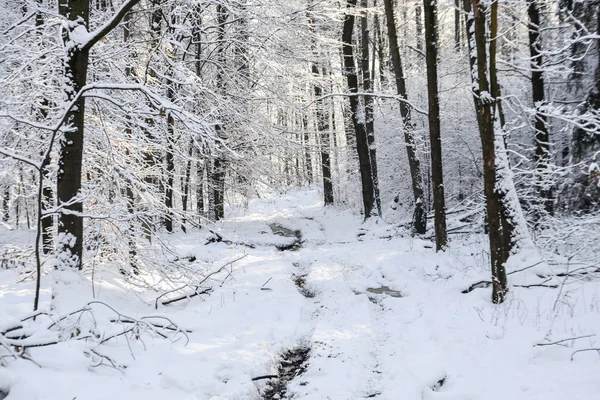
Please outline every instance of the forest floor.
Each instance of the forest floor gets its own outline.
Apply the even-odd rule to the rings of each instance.
[[[324,209],[317,191],[296,191],[251,202],[247,212],[238,211],[220,225],[217,233],[232,242],[205,243],[209,232],[173,233],[169,239],[181,258],[188,258],[191,271],[226,265],[227,273],[220,285],[212,281],[212,292],[166,305],[154,302],[161,292],[125,281],[109,263],[86,270],[83,278],[64,285],[52,304],[64,315],[92,301],[101,301],[135,320],[145,316],[166,317],[191,333],[176,332],[165,340],[161,335],[134,331],[114,338],[91,349],[88,341],[75,338],[50,346],[29,348],[27,354],[31,360],[7,360],[7,367],[0,367],[0,398],[8,392],[7,400],[73,400],[110,399],[179,400],[293,398],[297,399],[482,400],[556,400],[597,399],[600,392],[600,351],[586,350],[600,347],[600,283],[583,276],[555,276],[571,268],[568,264],[522,265],[510,277],[510,284],[547,286],[512,287],[505,304],[492,305],[490,287],[461,293],[475,283],[490,278],[485,237],[478,234],[453,235],[449,250],[436,254],[431,241],[406,236],[399,227],[379,221],[362,222],[360,216],[334,208]],[[0,270],[0,327],[32,310],[33,282],[15,268]],[[113,328],[106,320],[111,314],[102,303],[89,306],[95,332],[108,336]],[[50,275],[43,276],[42,308],[49,308],[52,289]],[[0,231],[0,242],[7,243],[15,232]]]

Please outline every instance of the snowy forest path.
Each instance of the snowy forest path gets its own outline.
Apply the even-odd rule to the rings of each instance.
[[[292,277],[300,291],[313,306],[308,319],[312,325],[306,345],[310,348],[310,357],[304,372],[287,384],[287,396],[306,399],[319,398],[342,399],[393,399],[397,398],[398,388],[385,392],[385,382],[398,381],[399,377],[388,374],[387,362],[397,362],[405,356],[392,348],[399,342],[407,342],[402,333],[406,328],[398,329],[396,310],[387,305],[389,301],[395,302],[397,307],[404,299],[399,291],[390,290],[391,283],[385,280],[367,287],[356,284],[364,280],[363,273],[367,270],[357,252],[367,254],[375,261],[369,250],[371,242],[380,239],[382,226],[370,227],[361,223],[359,219],[342,218],[334,208],[323,213],[321,208],[308,207],[301,202],[294,204],[286,202],[283,198],[284,204],[279,204],[275,215],[264,214],[264,219],[289,230],[302,232],[302,244],[301,248],[280,252],[281,259],[294,266]],[[423,390],[422,382],[413,383],[409,373],[404,381],[416,390]],[[430,379],[435,382],[439,374],[435,372]],[[435,343],[424,343],[423,346],[435,347]],[[371,227],[375,233],[370,235]]]

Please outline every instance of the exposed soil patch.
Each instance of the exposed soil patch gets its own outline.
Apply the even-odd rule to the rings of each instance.
[[[273,223],[268,225],[274,234],[279,236],[296,238],[291,244],[285,245],[276,245],[277,249],[281,251],[285,251],[288,250],[292,251],[296,251],[300,249],[302,244],[302,234],[300,230],[295,230],[287,228],[277,223]]]
[[[376,288],[367,288],[367,292],[374,294],[383,294],[396,298],[400,298],[404,297],[400,291],[394,290],[390,288],[387,286],[383,285],[383,286]]]
[[[292,274],[292,279],[299,291],[304,297],[309,298],[313,298],[315,297],[315,293],[310,290],[306,288],[306,275],[298,275]]]
[[[277,375],[268,377],[274,379],[268,383],[262,395],[262,399],[268,400],[275,399],[286,399],[287,385],[291,380],[305,372],[310,351],[308,347],[301,346],[287,351],[283,354],[277,370]]]

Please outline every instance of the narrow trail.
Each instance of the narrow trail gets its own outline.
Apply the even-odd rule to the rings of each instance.
[[[307,362],[295,370],[296,376],[288,381],[289,373],[268,387],[279,387],[278,397],[273,397],[274,390],[268,389],[263,399],[295,397],[302,398],[329,398],[333,399],[372,398],[382,399],[383,392],[381,355],[390,334],[385,331],[385,308],[380,302],[389,295],[377,288],[371,291],[359,292],[352,288],[346,278],[357,272],[355,266],[344,265],[335,261],[335,254],[344,246],[337,237],[339,233],[327,228],[317,217],[308,216],[296,209],[288,220],[269,224],[274,233],[289,237],[296,236],[301,243],[286,247],[281,255],[282,259],[294,265],[293,279],[299,290],[314,306],[311,312],[312,335],[306,344],[310,350]],[[284,390],[281,382],[286,380]]]

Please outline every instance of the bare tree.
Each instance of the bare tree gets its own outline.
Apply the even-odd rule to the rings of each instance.
[[[362,194],[364,217],[366,219],[370,217],[374,206],[374,187],[372,177],[369,150],[367,140],[363,106],[359,103],[358,92],[358,76],[355,61],[354,47],[352,44],[355,20],[354,11],[357,1],[355,0],[347,0],[346,15],[345,13],[342,36],[342,47],[344,66],[344,74],[346,75],[348,88],[351,95],[349,96],[351,117],[354,127],[356,138],[356,147],[358,155],[362,187]]]
[[[440,112],[438,86],[438,73],[437,69],[439,40],[438,42],[437,3],[431,0],[424,0],[423,6],[425,25],[425,38],[427,73],[429,110],[428,115],[429,122],[431,157],[431,162],[434,210],[435,214],[435,226],[436,248],[437,251],[443,250],[447,244],[446,219],[446,213],[443,172],[440,118]]]
[[[411,110],[407,101],[408,99],[406,84],[399,47],[392,0],[384,0],[388,36],[397,92],[401,99],[399,103],[401,117],[403,125],[404,137],[409,163],[415,207],[413,222],[415,232],[421,234],[425,233],[426,229],[427,212],[425,206],[425,202],[420,162],[416,150],[416,146],[411,119]]]

